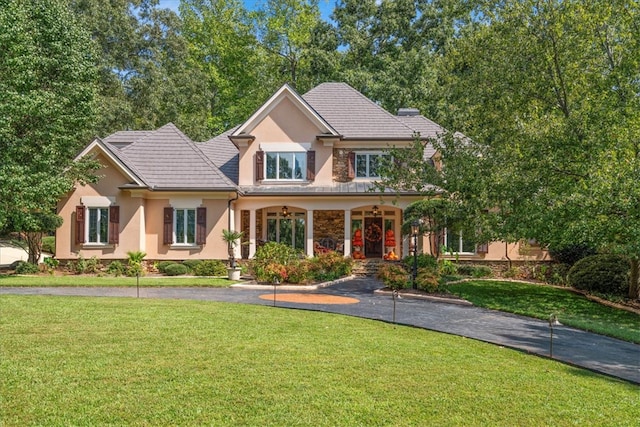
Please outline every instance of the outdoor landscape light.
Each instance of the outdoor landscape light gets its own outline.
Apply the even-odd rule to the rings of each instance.
[[[412,288],[417,290],[417,285],[416,281],[417,275],[417,263],[418,241],[418,237],[420,225],[419,221],[416,219],[414,219],[411,224],[411,232],[413,239],[413,253],[414,259],[412,275]]]

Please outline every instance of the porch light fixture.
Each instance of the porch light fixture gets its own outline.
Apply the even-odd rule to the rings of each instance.
[[[418,241],[418,237],[420,225],[419,221],[416,219],[414,219],[411,224],[411,232],[413,239],[413,253],[414,259],[412,273],[412,288],[417,290],[417,285],[416,281],[417,275],[417,263]]]
[[[290,211],[289,213],[288,208],[287,206],[283,206],[282,209],[282,214],[285,218],[290,216]]]
[[[374,205],[372,208],[373,215],[374,217],[378,216],[379,212],[379,209],[377,205]]]

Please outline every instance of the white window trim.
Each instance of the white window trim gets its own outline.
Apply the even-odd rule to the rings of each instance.
[[[173,231],[172,242],[171,248],[181,248],[179,249],[187,248],[200,247],[196,244],[197,222],[197,208],[193,207],[174,207],[173,218]],[[187,235],[188,227],[186,219],[186,211],[193,210],[194,212],[194,228],[193,232],[194,238],[194,242],[192,243],[187,242],[181,243],[177,243],[177,211],[185,211],[184,234],[186,241]]]
[[[369,161],[368,157],[372,155],[383,156],[390,156],[390,153],[380,150],[372,150],[368,151],[355,151],[354,168],[355,174],[354,181],[376,181],[382,178],[381,176],[374,176],[376,177],[369,176]],[[358,177],[358,167],[357,169],[358,162],[358,155],[367,155],[366,169],[367,167],[367,177]]]
[[[82,247],[104,247],[109,246],[109,229],[110,225],[109,216],[109,205],[103,206],[95,206],[85,206],[86,213],[85,214],[85,238]],[[90,210],[105,209],[107,210],[107,229],[105,238],[105,242],[96,241],[98,242],[92,242],[89,240],[90,232]],[[98,236],[103,238],[103,236],[100,236],[100,218],[98,215],[97,220],[97,224],[96,224]]]
[[[272,183],[303,183],[307,182],[307,170],[308,168],[306,154],[307,151],[294,151],[290,150],[282,151],[273,150],[264,151],[264,155],[263,176],[265,177],[261,182]],[[304,153],[305,155],[303,158],[303,165],[302,172],[303,178],[299,179],[293,178],[289,179],[277,178],[267,178],[267,174],[268,154],[279,154],[297,154]],[[279,168],[280,164],[278,160],[276,167],[277,167],[276,175],[279,175]],[[294,166],[295,168],[295,161]]]
[[[477,250],[476,252],[475,248],[473,252],[466,252],[457,250],[455,251],[450,251],[445,254],[445,255],[449,253],[457,254],[462,255],[477,255]],[[458,233],[458,236],[457,249],[461,249],[463,246],[463,235],[461,229]],[[445,247],[450,249],[448,238],[449,234],[448,229],[445,228],[444,232],[445,234],[445,240],[444,245]]]

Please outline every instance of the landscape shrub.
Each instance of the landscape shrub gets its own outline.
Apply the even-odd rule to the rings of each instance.
[[[549,254],[554,261],[572,266],[578,261],[589,256],[595,255],[597,251],[591,247],[585,244],[569,244],[565,245],[552,245],[548,248]]]
[[[183,264],[173,263],[175,264],[168,265],[165,269],[165,274],[168,276],[176,276],[188,274],[189,270],[187,266]]]
[[[125,267],[122,262],[118,260],[113,260],[107,267],[106,272],[111,275],[118,277],[124,274],[125,272]]]
[[[438,265],[440,275],[453,275],[457,274],[458,268],[458,266],[452,261],[450,260],[444,259],[440,261],[439,266]]]
[[[71,266],[73,270],[76,274],[94,274],[99,272],[102,267],[100,260],[95,256],[94,256],[86,260],[80,253],[75,263],[72,263]]]
[[[302,260],[298,262],[293,262],[286,266],[287,276],[287,281],[292,284],[303,284],[311,280],[310,267],[310,262],[307,260]]]
[[[419,268],[417,272],[416,281],[416,287],[421,290],[432,293],[440,290],[439,279],[440,277],[437,270],[433,268],[429,267],[430,268]]]
[[[314,257],[309,260],[309,270],[311,275],[314,280],[323,281],[328,281],[343,277],[351,274],[353,266],[353,259],[349,257],[344,257],[341,253],[331,251],[320,254]]]
[[[479,278],[488,277],[492,276],[493,272],[493,271],[489,266],[481,265],[476,265],[478,266],[474,266],[474,268],[472,271],[472,276],[475,278]]]
[[[55,254],[55,236],[46,236],[42,238],[42,251],[46,253]]]
[[[383,263],[378,270],[377,277],[382,281],[385,286],[394,290],[402,289],[408,286],[409,282],[409,275],[406,269],[402,265],[394,263]]]
[[[15,273],[18,274],[23,274],[25,275],[30,274],[35,274],[39,273],[39,269],[38,265],[23,261],[19,261],[16,266],[15,269]]]
[[[170,266],[168,265],[173,265],[178,263],[174,261],[162,261],[157,264],[157,268],[158,270],[161,274],[165,274],[166,272],[166,267]]]
[[[143,260],[147,254],[142,251],[127,251],[128,260],[128,264],[126,270],[126,275],[132,277],[145,275],[145,271],[143,267]]]
[[[227,267],[222,261],[218,260],[206,260],[196,265],[193,271],[196,276],[225,276],[227,273]]]
[[[272,270],[271,264],[285,266],[298,262],[303,258],[301,251],[295,249],[285,244],[274,242],[267,242],[256,250],[254,258],[250,263],[250,270],[254,277],[259,281],[263,281],[272,282],[273,271],[268,271],[268,267]]]
[[[622,256],[609,254],[602,254],[589,256],[578,261],[573,266],[569,271],[567,278],[570,286],[584,291],[615,295],[627,295],[628,291],[630,266],[628,259]]]
[[[418,269],[423,268],[428,268],[437,269],[438,265],[438,261],[434,256],[427,254],[422,253],[417,255],[417,265]],[[408,270],[412,270],[414,263],[414,258],[411,254],[403,258],[403,264]]]
[[[45,257],[43,261],[44,264],[49,274],[53,274],[54,272],[58,267],[60,263],[59,260],[56,259],[52,257]]]
[[[182,262],[182,264],[186,266],[188,268],[189,272],[195,272],[195,270],[202,262],[202,260],[196,259],[187,259]]]

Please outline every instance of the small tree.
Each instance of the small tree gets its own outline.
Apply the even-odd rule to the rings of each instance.
[[[238,246],[244,234],[244,232],[228,230],[224,229],[222,233],[222,238],[225,243],[227,243],[228,248],[229,264],[231,268],[236,268],[235,247]]]

